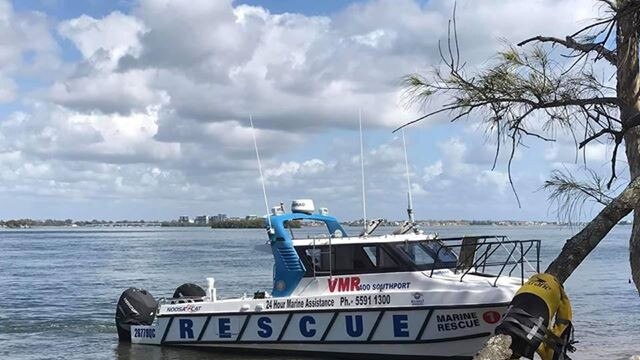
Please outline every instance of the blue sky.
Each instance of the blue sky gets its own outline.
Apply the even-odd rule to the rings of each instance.
[[[399,83],[403,75],[415,72],[426,73],[439,65],[437,43],[446,38],[446,26],[454,2],[405,0],[239,1],[120,0],[116,1],[0,0],[0,15],[8,20],[0,26],[0,115],[0,203],[0,218],[39,218],[170,219],[182,214],[259,214],[264,212],[248,122],[249,113],[254,116],[271,204],[309,196],[342,218],[353,219],[360,217],[358,111],[362,110],[365,135],[368,214],[374,216],[403,219],[407,192],[400,138],[391,130],[444,102],[446,98],[435,98],[425,109],[407,105]],[[554,207],[540,188],[553,169],[581,170],[571,138],[560,133],[554,145],[530,139],[516,154],[512,175],[523,206],[519,208],[508,182],[505,154],[492,170],[495,140],[485,134],[479,114],[452,124],[445,113],[407,129],[412,187],[418,219],[555,219]],[[586,1],[472,1],[458,1],[458,21],[462,55],[470,72],[488,66],[504,44],[542,33],[563,36],[597,14],[598,8]],[[610,146],[596,143],[583,154],[588,166],[607,175]],[[587,205],[583,216],[588,216],[599,208]]]

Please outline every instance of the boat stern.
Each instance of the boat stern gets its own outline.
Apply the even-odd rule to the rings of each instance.
[[[159,326],[155,325],[131,325],[131,343],[138,344],[161,345],[162,339],[163,331],[160,331]]]

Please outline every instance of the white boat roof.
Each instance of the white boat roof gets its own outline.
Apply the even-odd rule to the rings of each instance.
[[[336,237],[331,238],[327,237],[305,238],[303,239],[300,238],[292,240],[294,246],[313,246],[315,242],[315,246],[329,245],[329,241],[333,245],[354,244],[387,243],[411,241],[412,242],[416,241],[433,240],[438,237],[434,234],[401,234],[397,235],[393,234],[389,234],[385,235],[366,236]]]

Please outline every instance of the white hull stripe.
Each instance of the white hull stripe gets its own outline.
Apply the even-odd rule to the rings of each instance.
[[[469,313],[478,314],[489,308],[506,308],[506,303],[458,306],[407,307],[397,308],[312,310],[291,312],[227,313],[160,316],[159,320],[167,320],[160,344],[171,345],[229,344],[234,343],[245,345],[274,344],[394,344],[432,343],[463,340],[489,336],[497,322],[482,322],[482,315],[476,315],[470,320],[454,319],[453,323],[467,321],[472,324],[450,328],[444,319],[453,314]],[[438,313],[436,323],[433,325],[434,313]],[[336,329],[335,324],[339,318],[341,325]],[[291,325],[294,318],[299,329]],[[340,327],[346,326],[348,336]],[[246,336],[248,327],[253,330]],[[384,319],[385,327],[379,327]],[[355,318],[357,326],[352,322]]]

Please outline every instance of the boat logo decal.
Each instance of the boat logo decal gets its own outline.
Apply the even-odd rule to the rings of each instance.
[[[485,311],[482,317],[484,321],[489,324],[494,324],[500,321],[501,317],[500,313],[496,311]]]
[[[424,303],[424,298],[421,292],[413,292],[411,296],[411,304],[414,305],[423,305]]]
[[[350,277],[344,277],[336,278],[338,277],[327,279],[329,292],[333,293],[334,292],[343,292],[360,291],[360,281],[361,283],[360,277],[356,276]]]
[[[189,313],[197,312],[203,307],[199,305],[189,304],[182,304],[180,305],[170,306],[166,308],[167,313],[168,312],[191,312]]]
[[[339,292],[353,292],[358,291],[381,290],[398,290],[409,289],[411,286],[411,282],[399,282],[395,281],[376,283],[364,283],[359,276],[350,276],[346,277],[336,277],[327,279],[328,290],[330,293]]]

